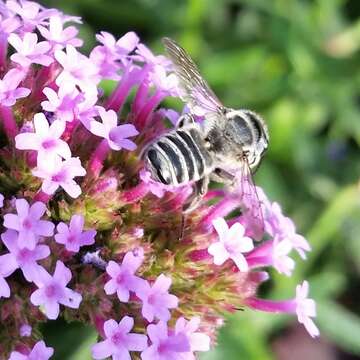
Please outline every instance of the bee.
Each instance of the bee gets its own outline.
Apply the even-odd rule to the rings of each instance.
[[[223,183],[230,186],[238,183],[242,196],[242,202],[248,214],[254,221],[258,227],[263,227],[261,207],[251,175],[257,168],[269,144],[269,135],[267,127],[264,121],[259,115],[252,111],[244,109],[235,110],[224,106],[203,78],[194,62],[184,49],[173,40],[169,38],[164,38],[163,42],[167,54],[173,64],[175,74],[178,79],[181,97],[191,111],[179,118],[176,128],[161,136],[147,146],[144,152],[145,167],[151,174],[153,180],[167,185],[180,186],[189,183],[193,184],[194,191],[188,202],[184,206],[184,213],[188,213],[195,209],[207,191],[210,180]],[[203,122],[197,122],[197,115],[203,115]]]

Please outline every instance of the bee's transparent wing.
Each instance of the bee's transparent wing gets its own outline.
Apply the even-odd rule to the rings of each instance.
[[[251,171],[248,162],[246,158],[244,158],[243,164],[241,169],[236,175],[243,205],[244,211],[242,215],[247,226],[249,230],[249,235],[256,240],[261,240],[263,236],[264,232],[264,220],[261,203],[258,196],[255,185],[253,181]]]
[[[190,111],[196,114],[199,108],[205,112],[221,112],[223,105],[211,89],[207,83],[202,77],[196,65],[184,49],[173,40],[169,38],[163,38],[163,43],[167,53],[175,68],[175,72],[178,78],[182,92],[181,96],[183,101],[186,102],[190,109]]]

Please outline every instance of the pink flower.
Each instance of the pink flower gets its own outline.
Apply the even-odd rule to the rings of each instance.
[[[34,249],[30,249],[23,247],[19,243],[17,232],[12,230],[8,230],[1,235],[1,239],[9,251],[9,255],[13,256],[18,268],[20,268],[24,276],[27,281],[32,282],[38,274],[40,267],[37,263],[37,261],[46,258],[50,255],[50,248],[46,245],[36,245]]]
[[[77,85],[84,91],[96,91],[96,86],[99,81],[97,68],[87,57],[81,54],[76,50],[74,46],[68,44],[66,47],[66,52],[61,50],[56,50],[54,55],[59,64],[63,67],[63,70],[57,78],[56,83],[59,87],[66,84],[69,86],[76,87]]]
[[[277,271],[291,277],[292,272],[295,267],[295,261],[287,255],[292,251],[292,244],[287,240],[277,241],[279,240],[274,240],[273,245],[273,249],[272,254],[273,264],[272,264]]]
[[[32,331],[32,327],[28,324],[22,324],[20,328],[19,333],[21,337],[27,337],[31,336]]]
[[[293,248],[291,242],[288,240],[282,240],[276,239],[274,240],[270,240],[263,243],[257,247],[250,253],[246,257],[248,264],[251,269],[259,267],[268,266],[272,266],[280,273],[290,276],[295,267],[295,261],[290,257],[288,255]]]
[[[303,324],[308,332],[312,337],[316,337],[320,335],[319,331],[311,318],[316,316],[316,305],[314,300],[308,298],[309,289],[309,285],[307,281],[303,281],[302,285],[297,285],[296,290],[296,312],[299,322]]]
[[[56,9],[43,9],[38,3],[30,1],[23,0],[19,2],[14,0],[8,0],[6,3],[7,8],[13,12],[19,15],[23,23],[23,31],[33,31],[34,28],[52,15],[59,13]]]
[[[2,208],[4,204],[4,198],[3,194],[0,193],[0,208]]]
[[[143,251],[141,248],[136,254],[132,252],[127,252],[120,266],[115,262],[111,260],[106,268],[106,272],[110,275],[111,279],[106,283],[104,287],[106,294],[110,295],[116,292],[118,297],[121,302],[129,302],[130,291],[134,292],[143,284],[144,280],[134,274],[141,265],[143,260]]]
[[[66,193],[73,198],[77,198],[81,193],[81,188],[73,179],[78,176],[83,176],[86,174],[86,170],[81,166],[80,158],[71,158],[64,161],[57,157],[44,169],[40,168],[35,169],[32,171],[33,175],[44,179],[42,186],[42,190],[47,194],[52,195],[59,187],[63,188]]]
[[[25,199],[17,199],[15,203],[17,214],[8,214],[4,215],[4,226],[9,229],[15,230],[19,233],[18,244],[22,247],[26,247],[30,249],[34,249],[38,240],[38,236],[53,236],[54,226],[52,222],[40,219],[46,211],[46,206],[41,202],[36,202],[30,207],[28,203]]]
[[[52,356],[54,352],[53,348],[49,347],[46,347],[46,345],[44,341],[38,341],[34,346],[32,350],[27,354],[26,355],[22,353],[15,351],[13,351],[10,355],[10,356],[9,360],[47,360]]]
[[[130,332],[134,325],[134,319],[128,316],[124,316],[118,324],[114,319],[107,320],[104,324],[104,330],[106,339],[92,346],[92,355],[94,359],[104,359],[110,356],[115,360],[131,360],[130,351],[141,351],[147,348],[147,337],[146,335],[131,333]]]
[[[219,241],[209,246],[208,251],[214,258],[214,263],[217,265],[222,265],[227,259],[232,259],[240,271],[244,272],[248,271],[248,265],[246,259],[242,253],[251,251],[254,247],[252,240],[248,237],[244,236],[245,232],[245,228],[239,223],[232,224],[230,230],[226,222],[223,218],[218,218],[213,221],[213,225],[219,236]]]
[[[165,192],[169,189],[169,186],[167,186],[159,182],[153,181],[151,178],[151,174],[150,172],[145,170],[146,169],[142,169],[139,174],[140,175],[140,179],[148,186],[150,192],[159,198],[163,197]]]
[[[64,24],[62,18],[59,16],[52,16],[49,20],[49,28],[39,25],[38,29],[41,34],[51,45],[54,49],[58,50],[64,48],[67,44],[77,47],[82,46],[83,42],[81,39],[76,38],[78,31],[76,27],[70,26],[64,29],[63,26]]]
[[[168,321],[170,318],[170,311],[167,309],[172,309],[178,307],[178,299],[175,295],[169,294],[168,291],[171,285],[171,279],[162,274],[158,276],[154,284],[151,286],[146,282],[143,283],[141,287],[137,290],[136,294],[142,301],[142,314],[149,322],[153,321],[155,317],[163,321]]]
[[[156,324],[152,324],[148,325],[147,329],[147,333],[151,341],[151,346],[141,353],[141,360],[174,360],[189,359],[186,356],[191,350],[190,342],[189,341],[188,336],[181,332],[175,334],[169,330],[165,322],[160,321]]]
[[[306,253],[312,249],[309,244],[303,236],[296,234],[296,230],[295,226],[293,222],[290,218],[283,216],[281,208],[278,203],[274,202],[271,205],[268,201],[264,203],[265,211],[265,229],[272,237],[277,238],[281,240],[286,239],[291,242],[292,246],[299,254],[303,259],[306,259]]]
[[[53,112],[58,119],[64,122],[70,122],[74,120],[74,113],[77,106],[79,102],[83,101],[83,95],[76,89],[71,86],[64,84],[58,88],[58,93],[51,88],[46,87],[42,90],[48,100],[41,103],[42,108],[46,111]]]
[[[175,335],[181,334],[185,335],[188,339],[190,344],[190,348],[191,352],[187,353],[186,359],[191,360],[196,360],[196,358],[192,352],[197,351],[202,351],[202,352],[210,350],[210,337],[204,333],[199,332],[195,331],[198,330],[200,323],[200,317],[193,317],[188,322],[185,318],[181,317],[176,321],[175,328]]]
[[[18,52],[10,56],[11,60],[19,64],[25,68],[29,67],[32,63],[39,64],[45,66],[49,66],[53,61],[52,56],[44,55],[50,50],[50,45],[47,41],[43,41],[38,43],[38,38],[36,34],[26,32],[22,40],[17,34],[13,33],[9,35],[8,41]]]
[[[34,118],[35,133],[24,133],[18,134],[15,138],[17,148],[21,150],[34,150],[38,152],[37,157],[38,167],[47,167],[54,159],[54,158],[59,156],[65,159],[69,159],[71,156],[71,152],[67,143],[60,138],[64,131],[66,123],[56,119],[50,126],[48,121],[43,113],[37,113]]]
[[[108,142],[111,149],[116,150],[120,150],[124,148],[128,150],[135,150],[137,145],[127,138],[130,137],[135,136],[139,134],[135,127],[131,124],[117,125],[117,114],[112,110],[106,111],[103,107],[98,107],[99,114],[101,118],[102,122],[94,121],[90,121],[90,131],[94,134],[101,137],[105,138]]]
[[[96,231],[94,230],[83,231],[84,223],[84,217],[81,215],[73,215],[70,221],[69,228],[65,223],[61,222],[57,225],[57,229],[58,233],[55,236],[55,240],[57,243],[64,244],[67,250],[73,252],[78,252],[81,246],[90,245],[94,244],[95,240]]]
[[[18,87],[24,77],[24,73],[16,69],[10,69],[4,76],[2,80],[0,80],[0,101],[1,105],[6,106],[12,106],[16,103],[17,99],[26,97],[30,94],[31,90],[23,87]]]
[[[44,308],[44,312],[49,319],[56,319],[59,314],[59,304],[75,309],[79,308],[80,303],[82,300],[82,296],[78,293],[66,287],[66,286],[70,281],[72,276],[70,271],[61,261],[57,261],[54,275],[52,276],[44,269],[38,273],[38,277],[33,280],[39,289],[33,292],[30,298],[31,302],[36,306],[42,305]]]
[[[17,268],[17,264],[15,258],[10,254],[0,255],[0,298],[2,297],[6,297],[6,298],[10,297],[10,288],[5,279],[7,277],[11,275]]]
[[[299,322],[303,324],[308,332],[313,338],[319,336],[319,331],[311,318],[316,316],[316,305],[314,300],[308,298],[309,286],[308,282],[305,281],[301,285],[296,286],[296,298],[294,299],[278,301],[260,299],[258,298],[252,297],[246,300],[247,304],[254,309],[263,311],[276,313],[280,312],[285,313],[296,314]]]

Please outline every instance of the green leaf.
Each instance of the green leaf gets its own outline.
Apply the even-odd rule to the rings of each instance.
[[[323,334],[343,349],[354,354],[360,355],[360,317],[349,311],[340,305],[330,301],[317,303],[317,322]]]

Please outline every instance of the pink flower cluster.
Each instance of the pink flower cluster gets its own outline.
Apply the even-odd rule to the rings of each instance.
[[[257,310],[295,314],[312,336],[318,336],[319,332],[312,319],[316,315],[315,302],[308,298],[309,284],[305,281],[297,287],[295,299],[275,301],[258,298],[256,289],[270,277],[264,268],[272,267],[290,277],[296,263],[289,255],[293,249],[304,259],[311,246],[297,233],[293,222],[283,214],[279,205],[269,201],[262,190],[258,189],[265,221],[265,236],[262,242],[253,241],[252,220],[244,216],[245,201],[238,193],[226,189],[209,191],[198,208],[194,210],[189,221],[183,224],[182,208],[191,192],[190,186],[176,188],[155,183],[144,168],[140,153],[144,146],[168,130],[164,119],[176,124],[179,114],[171,109],[158,108],[167,95],[178,97],[177,81],[170,61],[162,55],[154,55],[132,31],[117,39],[105,31],[96,35],[98,44],[87,57],[79,49],[82,45],[75,23],[81,23],[80,19],[26,0],[9,0],[0,4],[0,137],[6,137],[0,152],[1,188],[5,196],[0,193],[1,244],[0,261],[0,322],[6,325],[6,331],[0,330],[0,353],[11,359],[49,359],[55,351],[36,337],[40,323],[60,316],[93,325],[104,340],[92,346],[93,359],[131,359],[133,355],[144,360],[194,360],[197,351],[207,351],[216,341],[217,330],[223,322],[223,313],[245,307]],[[110,96],[105,96],[101,85],[104,78],[114,84]],[[133,88],[136,92],[129,106],[125,106]],[[242,215],[230,217],[234,210]]]

